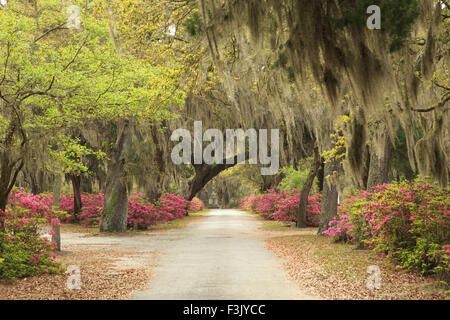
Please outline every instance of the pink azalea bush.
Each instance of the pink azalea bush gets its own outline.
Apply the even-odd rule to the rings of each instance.
[[[299,207],[300,197],[300,191],[295,189],[289,192],[270,190],[268,194],[258,195],[252,195],[245,198],[241,201],[240,206],[242,209],[254,212],[269,220],[281,221],[288,222],[286,221],[295,222],[296,220],[296,214]],[[317,227],[320,219],[320,194],[319,194],[308,197],[307,218],[307,225],[313,227]]]
[[[128,201],[128,215],[127,224],[129,228],[138,229],[147,229],[151,225],[156,225],[157,221],[158,213],[156,208],[149,202],[143,199],[143,195],[135,192],[134,191]]]
[[[204,208],[204,204],[200,199],[196,198],[195,198],[190,201],[188,212],[190,212],[195,213],[203,210]]]
[[[80,224],[84,226],[98,226],[101,214],[103,207],[104,195],[102,194],[94,195],[96,194],[82,194],[81,197],[82,205],[82,209],[79,218]],[[67,218],[63,219],[61,222],[70,223],[75,221],[74,210],[74,201],[73,196],[61,196],[60,201],[60,210],[67,212]]]
[[[129,228],[145,229],[160,222],[167,222],[174,219],[184,218],[188,211],[197,212],[203,210],[204,206],[203,202],[195,197],[192,201],[187,201],[181,196],[168,193],[163,194],[156,204],[152,204],[144,198],[141,193],[133,192],[130,196],[128,202],[128,217],[127,224]],[[29,209],[34,212],[38,212],[41,216],[51,216],[55,214],[52,208],[52,195],[39,196],[27,193],[21,188],[12,192],[10,196],[10,205]],[[104,194],[81,194],[82,205],[82,209],[79,215],[79,223],[84,226],[89,227],[98,227],[103,209],[104,198]],[[59,216],[62,212],[66,213],[57,222],[71,223],[75,222],[73,200],[73,195],[69,196],[62,195],[60,199]]]
[[[181,218],[187,214],[187,208],[190,203],[181,196],[168,193],[164,193],[160,198],[158,211],[159,213],[159,219],[164,222],[167,222],[171,220]]]
[[[51,241],[41,236],[41,230],[43,226],[55,226],[60,224],[58,214],[51,208],[51,204],[48,197],[42,197],[38,195],[27,194],[22,188],[15,189],[11,192],[9,204],[4,211],[0,210],[0,278],[11,280],[17,278],[39,274],[47,272],[58,272],[59,266],[55,261],[55,244]]]
[[[329,229],[322,233],[337,241],[346,241],[360,243],[366,247],[374,250],[394,261],[404,268],[418,270],[423,274],[436,273],[448,278],[450,274],[450,252],[449,248],[450,228],[450,188],[440,189],[424,182],[405,182],[400,183],[386,184],[375,187],[372,193],[362,191],[357,195],[349,196],[340,204],[337,217],[329,223]]]
[[[246,197],[240,201],[239,205],[241,209],[249,211],[254,211],[253,208],[255,202],[258,197],[259,196],[253,195],[252,195]]]
[[[299,207],[300,201],[300,197],[301,193],[297,190],[293,190],[291,195],[279,200],[277,207],[278,209],[273,215],[274,220],[279,221],[287,221],[296,222],[296,217]],[[306,221],[308,227],[318,227],[320,219],[320,212],[321,208],[320,201],[320,193],[312,196],[308,197],[308,201]]]
[[[167,222],[176,219],[181,218],[186,215],[188,207],[199,208],[203,208],[203,203],[195,200],[194,205],[180,196],[168,193],[162,195],[158,202],[154,205],[145,199],[141,193],[133,192],[128,199],[128,215],[127,224],[128,228],[136,228],[140,230],[147,229],[150,225],[155,225],[159,222]],[[82,194],[82,211],[80,217],[80,223],[84,226],[95,227],[99,225],[100,220],[103,208],[104,194],[94,195],[96,194]],[[73,196],[68,197],[62,196],[60,202],[60,209],[67,212],[69,217],[62,222],[74,222],[73,209]]]
[[[259,195],[255,195],[245,198],[241,203],[241,208],[247,209],[260,215],[266,219],[272,220],[274,219],[273,214],[277,211],[277,207],[280,200],[284,199],[286,196],[286,192],[282,191],[278,192],[274,190],[269,190],[268,194]]]

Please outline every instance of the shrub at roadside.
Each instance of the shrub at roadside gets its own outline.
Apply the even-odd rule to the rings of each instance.
[[[128,201],[128,213],[127,226],[134,229],[143,230],[147,229],[151,225],[157,225],[157,216],[158,216],[156,208],[149,202],[144,200],[142,194],[134,192]]]
[[[48,198],[37,195],[31,195],[24,192],[23,189],[14,189],[10,197],[10,202],[5,211],[0,210],[0,278],[10,280],[17,278],[47,273],[57,272],[61,270],[59,265],[54,260],[55,243],[43,237],[41,230],[45,227],[48,229],[55,225],[59,225],[58,214],[49,205]]]
[[[204,204],[200,199],[196,198],[195,198],[193,199],[192,199],[189,205],[189,209],[188,212],[194,213],[202,211],[204,208]]]
[[[295,189],[289,192],[283,191],[277,192],[271,189],[268,194],[248,196],[241,201],[240,206],[242,209],[251,211],[260,215],[266,219],[278,221],[290,221],[295,222],[300,200],[300,191]],[[307,216],[307,225],[313,227],[317,227],[320,219],[320,194],[319,194],[308,197]]]
[[[145,199],[141,193],[133,192],[129,198],[128,203],[128,215],[127,224],[128,228],[136,228],[140,230],[147,229],[150,225],[155,225],[159,222],[165,222],[184,217],[187,212],[186,208],[189,206],[196,209],[200,208],[203,209],[203,203],[200,201],[188,202],[183,197],[176,195],[167,193],[162,195],[158,202],[154,205]],[[94,194],[82,194],[82,211],[80,215],[80,223],[84,226],[89,226],[91,227],[98,226],[103,208],[103,194],[96,195]],[[60,209],[68,212],[68,218],[62,222],[72,222],[75,220],[73,214],[73,196],[62,196],[60,202]]]
[[[81,212],[79,216],[79,221],[81,225],[86,226],[94,227],[99,225],[100,218],[103,207],[104,195],[102,194],[82,194],[81,197],[82,204],[82,208]],[[67,223],[71,223],[75,221],[74,210],[74,201],[73,196],[61,196],[60,201],[60,210],[67,212],[67,218],[61,221]]]
[[[300,199],[300,192],[296,189],[293,194],[294,195],[289,196],[284,199],[279,200],[277,207],[279,209],[273,214],[274,220],[279,221],[289,221],[294,222],[297,220],[296,217],[299,207]],[[316,194],[316,195],[308,197],[308,201],[306,221],[307,226],[312,227],[318,227],[320,219],[320,211],[321,207],[320,202],[320,194]]]
[[[286,192],[282,191],[278,193],[274,190],[269,190],[269,193],[262,195],[255,195],[245,198],[241,203],[241,208],[249,210],[260,215],[265,219],[274,220],[273,214],[277,211],[277,207],[280,200],[284,199],[286,196]]]
[[[449,244],[450,230],[450,188],[441,189],[424,182],[416,181],[380,185],[374,188],[373,193],[363,192],[355,196],[349,196],[339,205],[338,216],[329,224],[330,228],[323,233],[336,241],[342,240],[364,244],[365,248],[373,249],[395,262],[404,269],[416,270],[423,274],[437,274],[448,280],[450,276],[450,248]]]
[[[181,196],[168,193],[166,193],[161,196],[159,203],[158,212],[158,217],[161,221],[166,222],[176,219],[181,218],[187,214],[187,209],[189,202],[182,197]]]
[[[52,207],[52,195],[43,196],[26,193],[22,187],[11,191],[9,203],[5,211],[0,211],[0,279],[12,280],[18,278],[47,273],[63,271],[60,265],[55,262],[55,244],[43,236],[43,232],[48,230],[53,234],[52,226],[60,225],[60,220],[67,222],[74,222],[73,207],[73,196],[62,196],[60,200],[60,211],[54,211]],[[130,196],[128,203],[128,228],[146,229],[150,226],[156,224],[160,221],[166,222],[174,219],[181,218],[187,213],[186,207],[195,212],[203,210],[203,203],[198,199],[188,202],[180,196],[169,194],[162,195],[159,202],[156,206],[144,199],[142,194],[134,193]],[[98,226],[103,206],[103,194],[82,194],[82,210],[79,217],[80,223],[85,226]]]

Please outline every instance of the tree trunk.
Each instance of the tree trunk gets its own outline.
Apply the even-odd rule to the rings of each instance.
[[[81,178],[79,174],[70,174],[70,178],[72,183],[73,190],[74,204],[74,211],[73,216],[74,214],[75,221],[79,221],[81,211],[82,207],[81,194]]]
[[[35,172],[31,172],[30,174],[30,178],[31,192],[36,195],[42,193],[44,190],[44,172],[40,170],[36,170]]]
[[[310,171],[306,180],[302,188],[300,196],[299,208],[297,214],[297,228],[303,228],[307,227],[306,219],[307,215],[308,197],[319,168],[321,164],[321,162],[318,147],[314,147],[314,159],[311,165]]]
[[[374,186],[382,184],[387,182],[389,173],[391,158],[391,143],[389,135],[386,134],[383,153],[381,155],[377,153],[376,148],[372,147],[370,158],[370,165],[368,178],[367,185],[367,189],[371,190]]]
[[[80,181],[81,190],[86,193],[93,193],[93,188],[92,179],[89,177],[83,176],[81,180]]]
[[[329,226],[329,222],[337,215],[338,197],[337,182],[337,178],[340,165],[335,162],[325,163],[324,173],[325,177],[331,175],[335,175],[335,177],[330,179],[326,179],[323,192],[321,204],[321,211],[319,229],[317,233],[321,235],[323,231],[327,230]]]
[[[128,201],[126,174],[124,168],[130,151],[131,143],[131,130],[129,121],[123,121],[119,126],[117,139],[113,153],[110,157],[110,159],[107,170],[106,188],[104,194],[104,205],[100,227],[100,231],[105,232],[122,232],[126,231],[127,225]]]
[[[10,159],[8,152],[2,152],[0,156],[1,156],[1,160],[0,165],[1,165],[0,172],[0,210],[5,210],[8,203],[9,196],[10,192],[14,185],[16,181],[18,175],[22,168],[24,164],[22,159],[14,161]]]
[[[53,192],[53,201],[52,205],[54,209],[55,210],[59,210],[60,203],[61,187],[62,177],[58,174],[56,174],[55,177]],[[55,226],[54,224],[53,229],[54,234],[52,236],[52,241],[56,243],[56,249],[57,251],[61,251],[61,243],[60,226]]]
[[[317,174],[318,182],[318,191],[321,192],[323,191],[324,183],[324,177],[325,179],[324,172],[324,160],[322,157],[320,160],[320,166]]]
[[[26,149],[27,137],[21,126],[20,121],[11,120],[9,124],[8,128],[1,128],[5,129],[4,134],[0,142],[0,210],[5,210],[7,205],[10,192],[15,184],[18,175],[24,165],[24,160],[26,153]],[[3,112],[4,105],[3,100],[0,100],[0,106]],[[21,137],[20,140],[14,139],[17,134]],[[14,158],[14,154],[18,156]]]

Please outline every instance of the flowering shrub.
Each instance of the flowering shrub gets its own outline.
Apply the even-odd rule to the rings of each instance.
[[[161,196],[159,203],[158,217],[161,221],[166,222],[174,219],[181,218],[187,214],[187,208],[189,203],[183,197],[168,193],[166,193]]]
[[[133,192],[128,201],[128,215],[127,224],[128,228],[146,229],[151,225],[156,225],[158,221],[167,222],[174,219],[181,218],[186,215],[188,206],[192,212],[197,212],[203,209],[204,205],[199,199],[193,199],[190,203],[180,196],[171,194],[166,194],[162,195],[158,203],[154,205],[144,199],[143,195],[139,193]],[[18,206],[39,212],[41,216],[50,216],[54,213],[52,209],[52,195],[43,196],[28,194],[22,188],[12,192],[10,199],[11,205]],[[95,227],[99,225],[100,220],[103,208],[104,198],[104,194],[81,194],[82,208],[79,218],[80,224],[84,226]],[[60,210],[66,214],[60,218],[61,222],[70,223],[75,221],[74,214],[74,205],[73,196],[61,196],[60,201]]]
[[[62,196],[60,200],[60,211],[54,211],[52,207],[52,195],[43,196],[26,193],[22,187],[11,192],[8,206],[5,211],[0,211],[0,278],[11,279],[39,274],[45,272],[55,272],[60,270],[59,266],[54,260],[55,243],[41,236],[40,231],[43,225],[59,225],[60,221],[71,222],[75,220],[73,214],[73,196]],[[203,209],[203,202],[197,199],[189,202],[180,196],[169,194],[164,194],[156,207],[144,199],[142,194],[133,193],[128,200],[128,215],[127,224],[128,228],[146,229],[151,225],[155,225],[159,221],[165,222],[186,216],[188,206],[193,213]],[[80,223],[85,226],[98,226],[103,208],[104,194],[82,194],[82,210],[80,216]],[[66,214],[61,218],[62,211]]]
[[[82,205],[82,209],[79,218],[81,225],[86,226],[98,226],[101,214],[103,207],[104,195],[102,194],[94,195],[96,194],[82,194],[81,197]],[[74,222],[75,219],[74,214],[74,201],[73,196],[61,196],[60,201],[60,209],[68,213],[68,217],[62,221],[65,222]]]
[[[251,195],[246,197],[240,201],[240,208],[244,210],[252,211],[254,212],[255,205],[257,200],[259,197],[255,195]]]
[[[140,229],[147,229],[151,225],[156,225],[157,221],[156,221],[158,214],[156,208],[149,202],[144,200],[142,194],[134,192],[128,201],[128,215],[127,224],[129,228]]]
[[[286,192],[282,191],[278,193],[274,190],[269,190],[269,193],[262,195],[255,195],[245,198],[241,203],[241,208],[254,212],[260,215],[266,219],[272,220],[274,219],[273,215],[277,210],[279,202],[286,197]]]
[[[270,189],[269,194],[248,196],[241,201],[240,205],[242,209],[252,211],[260,215],[266,219],[278,221],[290,221],[295,222],[300,200],[300,191],[295,189],[289,192],[281,191],[277,193],[276,191]],[[307,225],[313,227],[317,227],[320,219],[320,194],[308,197],[307,218]]]
[[[194,213],[201,211],[204,209],[204,204],[200,199],[196,198],[195,198],[191,200],[189,206],[189,210],[187,211]]]
[[[329,228],[321,233],[324,234],[336,241],[344,241],[353,242],[360,241],[367,237],[368,230],[365,223],[367,217],[369,217],[369,213],[365,213],[364,215],[358,214],[362,209],[370,200],[372,196],[368,191],[362,191],[357,195],[351,195],[346,197],[340,204],[338,208],[338,215],[329,222]]]
[[[295,222],[300,202],[300,191],[294,189],[292,195],[280,200],[278,204],[278,209],[273,215],[274,220],[279,221],[290,221]],[[308,203],[306,215],[306,220],[307,226],[312,227],[318,227],[320,219],[320,212],[321,208],[320,201],[320,194],[308,197]]]
[[[42,237],[40,231],[43,225],[59,225],[58,213],[52,210],[50,203],[48,198],[25,193],[22,188],[11,191],[10,202],[5,211],[0,210],[0,278],[12,280],[16,278],[40,274],[46,272],[55,272],[59,270],[59,265],[54,261],[55,257],[54,253],[55,245],[52,241]]]
[[[18,188],[11,191],[9,198],[9,207],[12,208],[16,207],[20,207],[24,209],[29,209],[22,212],[21,216],[25,219],[29,219],[33,218],[40,219],[33,222],[47,223],[53,225],[59,224],[58,213],[52,209],[52,203],[51,196],[44,196],[29,194],[24,191],[24,188]]]
[[[174,219],[181,218],[187,213],[186,209],[188,202],[180,196],[171,194],[166,194],[162,195],[156,207],[145,199],[141,193],[133,192],[128,201],[128,215],[127,224],[128,228],[146,229],[152,225],[156,225],[158,221],[167,222]],[[85,226],[98,226],[103,208],[103,204],[104,198],[103,194],[98,195],[90,194],[82,194],[82,211],[80,217],[80,223]],[[69,214],[69,218],[65,219],[64,222],[74,222],[73,211],[73,196],[70,197],[61,197],[60,204],[60,209],[65,211]],[[201,206],[198,202],[196,205]]]
[[[386,184],[375,187],[373,193],[362,192],[358,195],[347,197],[339,207],[337,217],[329,224],[330,228],[323,233],[337,241],[342,240],[363,243],[366,247],[374,250],[397,262],[402,268],[419,270],[422,274],[437,273],[448,277],[450,270],[449,260],[450,214],[450,188],[439,189],[423,182],[401,182],[403,183]]]

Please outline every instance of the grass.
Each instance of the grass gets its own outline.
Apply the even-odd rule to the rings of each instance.
[[[261,227],[264,230],[277,231],[281,231],[290,230],[291,226],[291,223],[289,222],[268,221],[267,221],[264,221]]]
[[[66,223],[62,223],[61,226],[61,232],[65,232],[82,233],[88,233],[93,235],[95,234],[99,234],[100,232],[98,227],[86,227],[78,224]]]
[[[204,210],[194,213],[189,213],[189,216],[194,216],[192,217],[199,216],[203,216],[208,214],[210,210],[208,209],[204,209]]]
[[[121,235],[126,236],[149,232],[158,231],[162,231],[174,229],[178,229],[182,228],[186,226],[190,223],[195,221],[199,221],[202,217],[208,214],[209,210],[207,209],[194,213],[189,213],[189,216],[184,217],[181,219],[177,219],[170,221],[166,223],[160,223],[156,225],[151,226],[146,230],[127,230],[126,232],[120,233],[109,232],[101,233],[98,227],[87,227],[76,224],[61,224],[61,232],[66,232],[83,233],[88,234],[93,236],[104,235]]]

